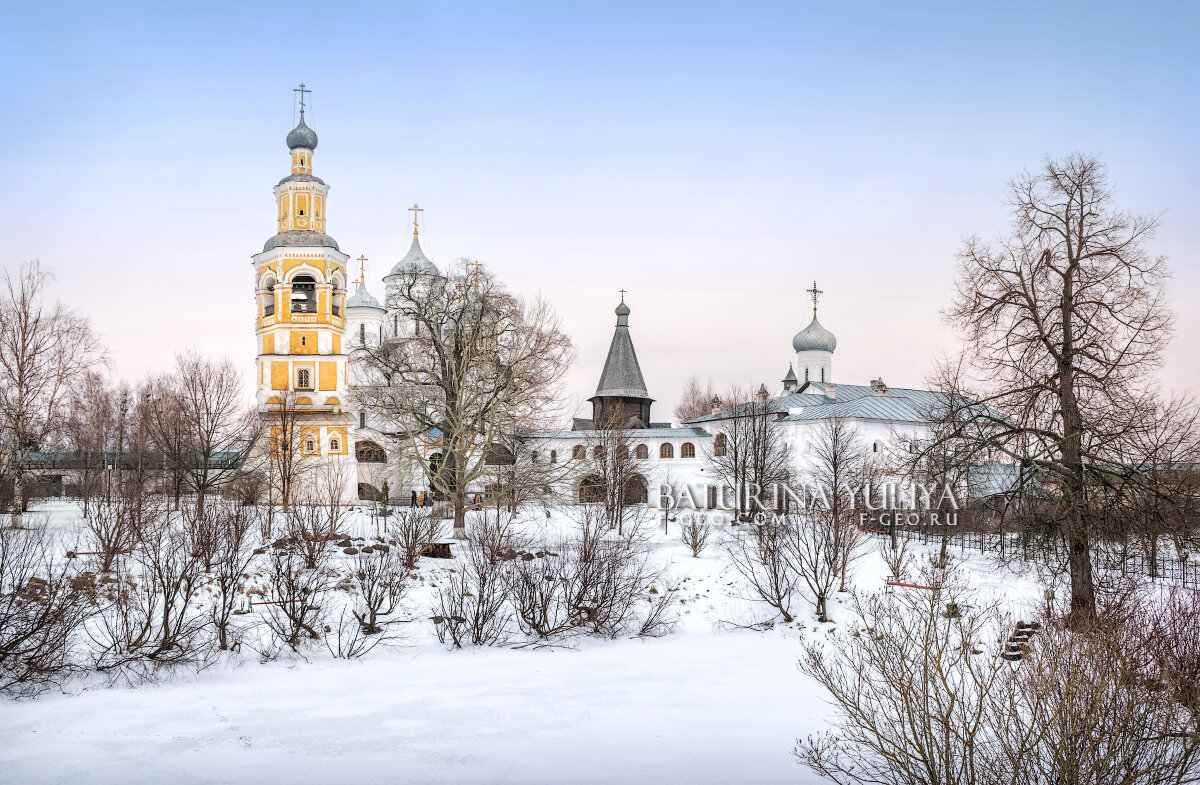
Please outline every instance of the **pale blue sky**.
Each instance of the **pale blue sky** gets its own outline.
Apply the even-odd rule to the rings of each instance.
[[[993,236],[1005,227],[1004,182],[1022,169],[1077,149],[1106,159],[1124,207],[1164,215],[1155,250],[1170,257],[1180,326],[1163,379],[1169,387],[1199,389],[1200,207],[1198,5],[1180,4],[846,3],[292,3],[80,4],[5,2],[0,17],[0,162],[5,268],[36,257],[57,272],[60,296],[88,313],[107,339],[122,376],[165,368],[181,345],[230,356],[251,369],[254,354],[250,257],[274,231],[271,186],[288,171],[285,135],[294,123],[292,87],[302,80],[314,89],[311,124],[321,136],[314,170],[332,186],[327,227],[346,252],[368,255],[371,289],[409,246],[409,204],[424,206],[422,245],[435,262],[477,256],[520,292],[544,292],[558,307],[580,350],[570,392],[583,399],[592,393],[611,333],[618,288],[627,288],[635,343],[661,420],[691,372],[725,382],[778,384],[791,358],[790,338],[809,321],[805,290],[815,277],[826,292],[821,321],[839,336],[834,378],[858,384],[880,375],[892,386],[919,386],[935,354],[954,345],[937,316],[952,287],[954,250],[971,233]]]

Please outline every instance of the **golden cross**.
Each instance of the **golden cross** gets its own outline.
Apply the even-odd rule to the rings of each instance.
[[[810,294],[813,302],[813,318],[816,319],[817,313],[817,305],[819,298],[824,292],[818,289],[815,280],[814,280],[812,288],[806,291]]]
[[[360,283],[365,283],[365,263],[368,259],[364,255],[360,255],[357,260],[360,261]]]
[[[425,211],[415,202],[414,205],[407,210],[414,213],[414,236],[417,236],[418,232],[418,226],[419,212]]]
[[[300,83],[299,88],[293,88],[293,91],[300,93],[300,111],[302,121],[303,118],[305,107],[304,97],[306,93],[311,93],[312,91],[305,88],[305,83]]]
[[[479,274],[481,263],[476,259],[473,263],[474,269],[474,287],[478,289],[478,284]]]

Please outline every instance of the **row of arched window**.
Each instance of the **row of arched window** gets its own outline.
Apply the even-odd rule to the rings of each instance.
[[[680,446],[679,457],[685,459],[696,457],[696,449],[694,443],[686,442]],[[659,446],[659,459],[670,459],[675,457],[674,444],[664,443]],[[633,450],[634,458],[639,459],[647,459],[649,455],[649,447],[644,444],[639,444]],[[584,445],[575,445],[572,449],[572,460],[581,460],[586,458],[587,452]],[[598,445],[592,448],[592,458],[599,460],[605,456],[605,446]]]

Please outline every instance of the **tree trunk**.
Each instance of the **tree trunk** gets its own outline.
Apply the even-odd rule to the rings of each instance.
[[[25,492],[22,468],[19,463],[14,473],[13,486],[13,507],[11,519],[11,524],[12,528],[20,528],[22,525],[22,517],[25,505]]]
[[[465,495],[461,493],[456,493],[452,496],[454,511],[453,538],[457,540],[463,540],[467,539],[465,524],[466,505],[465,504]]]

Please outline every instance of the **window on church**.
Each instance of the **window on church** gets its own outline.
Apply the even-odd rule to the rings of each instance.
[[[593,448],[593,459],[598,460],[605,458],[605,450],[603,446],[598,445]]]
[[[724,433],[718,433],[714,439],[713,453],[714,457],[722,457],[726,455],[726,444],[727,438]]]
[[[810,380],[810,369],[806,368],[805,369],[805,381],[807,384]]]
[[[308,369],[300,369],[297,371],[296,384],[297,389],[304,390],[311,390],[311,371]]]
[[[367,417],[366,412],[359,412],[359,427],[364,429],[367,427],[366,422]]]
[[[330,439],[330,449],[331,453],[335,453],[340,452],[340,440],[336,438]]]
[[[306,336],[301,336],[301,346],[306,346],[306,340],[307,340]]]
[[[825,376],[825,370],[823,367],[821,370],[821,382],[823,383],[826,381]]]
[[[635,449],[635,458],[640,459],[648,459],[648,449],[647,445],[643,444],[638,444]]]
[[[674,457],[673,444],[665,443],[660,446],[659,455],[661,459],[669,459]]]
[[[681,446],[680,455],[681,458],[695,458],[695,446],[691,443],[685,443]]]
[[[365,344],[365,324],[360,324],[359,335],[360,342]]]
[[[538,451],[531,451],[530,456],[530,460],[531,464],[538,464]]]
[[[581,460],[586,457],[586,453],[585,449],[583,445],[575,445],[572,449],[572,460]]]
[[[557,463],[557,450],[550,450],[550,463],[553,464]]]
[[[305,442],[305,451],[309,453],[315,453],[316,451],[315,440],[311,439],[307,439]]]
[[[878,453],[880,448],[880,444],[877,440],[876,442],[873,442],[872,449],[873,453]]]

